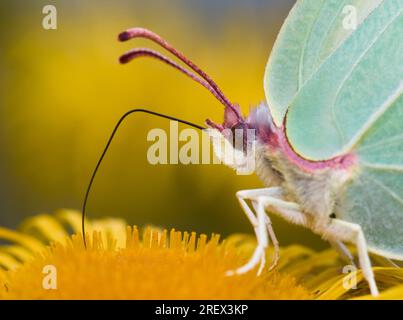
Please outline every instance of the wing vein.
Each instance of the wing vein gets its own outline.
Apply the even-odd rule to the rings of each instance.
[[[327,30],[325,33],[325,35],[327,35],[334,25],[335,22],[339,16],[340,12],[342,11],[345,6],[347,0],[343,0],[338,10],[333,19],[329,25]],[[325,41],[326,36],[322,38],[317,51],[316,54],[314,65],[315,67],[317,63]],[[315,68],[314,70],[316,70]]]
[[[354,63],[351,69],[343,79],[338,88],[336,92],[335,97],[331,106],[332,113],[335,114],[335,110],[337,102],[342,91],[345,86],[346,83],[363,59],[377,42],[380,38],[388,29],[399,16],[400,16],[401,11],[400,9],[399,13],[394,16],[388,24],[386,24],[384,28],[375,36],[373,40],[370,44],[362,53]]]
[[[303,79],[303,72],[304,64],[305,52],[307,47],[308,41],[316,24],[325,4],[325,1],[323,1],[321,7],[318,12],[307,35],[303,44],[299,63],[298,84],[298,88],[299,90],[304,82]]]
[[[403,140],[403,134],[399,134],[383,140],[381,140],[375,143],[369,144],[364,145],[359,147],[359,150],[362,151],[362,150],[375,149],[379,147],[383,147],[401,141],[399,140]]]
[[[360,161],[360,162],[364,168],[365,167],[372,169],[388,171],[394,171],[403,172],[403,166],[396,165],[380,164],[373,164],[362,161]]]
[[[390,196],[400,203],[403,207],[403,199],[401,198],[394,192],[389,188],[375,178],[373,177],[368,176],[365,178],[367,178],[372,181],[376,184],[382,189],[388,193],[390,194]]]
[[[386,101],[368,120],[346,146],[344,152],[348,152],[355,147],[355,146],[362,138],[365,134],[380,117],[388,110],[390,106],[393,106],[395,101],[396,101],[400,98],[403,88],[403,81],[401,81],[398,87]]]
[[[340,42],[340,43],[327,58],[323,60],[320,64],[301,86],[298,86],[298,89],[291,100],[290,106],[291,105],[292,105],[298,95],[301,91],[305,84],[310,80],[311,80],[318,70],[324,65],[326,61],[332,57],[343,45],[353,34],[354,33],[350,33],[344,40]],[[363,24],[371,15],[374,10],[381,5],[384,1],[382,0],[378,5],[378,6],[373,9],[361,22],[359,26]]]

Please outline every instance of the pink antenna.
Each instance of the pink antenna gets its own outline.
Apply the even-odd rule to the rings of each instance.
[[[163,62],[178,70],[186,75],[203,86],[208,90],[225,106],[226,104],[225,102],[208,82],[203,79],[199,78],[196,74],[185,69],[178,64],[171,60],[165,56],[153,50],[145,48],[136,48],[138,49],[133,49],[129,51],[122,55],[119,59],[120,63],[124,64],[129,62],[134,59],[140,57],[149,57],[154,58]]]
[[[149,30],[142,28],[132,28],[120,33],[118,37],[120,41],[126,41],[135,38],[145,38],[150,40],[156,43],[174,55],[197,73],[205,80],[210,84],[210,85],[222,99],[224,103],[224,105],[232,109],[240,120],[242,118],[239,112],[233,105],[229,100],[223,93],[216,83],[202,70],[188,58],[172,46],[165,40],[155,33]]]

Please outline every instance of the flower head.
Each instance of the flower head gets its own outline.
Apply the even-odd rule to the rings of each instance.
[[[117,221],[110,220],[100,231],[93,231],[92,237],[87,237],[87,250],[83,245],[82,237],[77,235],[65,238],[64,242],[55,242],[18,267],[3,273],[5,286],[0,294],[0,298],[17,299],[307,299],[313,296],[302,286],[297,284],[295,278],[275,272],[267,273],[260,277],[256,277],[256,271],[239,276],[226,277],[225,272],[243,263],[248,257],[232,238],[219,242],[219,236],[214,234],[209,238],[203,234],[198,237],[195,233],[161,230],[147,226],[141,233],[136,227],[116,228]],[[43,273],[45,266],[53,266],[57,272],[57,286],[54,291],[44,288],[43,282],[47,275]],[[122,232],[125,233],[125,243],[122,242]],[[114,223],[116,230],[109,229]]]
[[[87,236],[87,249],[83,244],[82,237],[77,235],[69,236],[68,229],[78,233],[80,226],[80,215],[76,212],[61,209],[55,216],[45,215],[36,216],[23,223],[20,232],[0,228],[0,238],[7,239],[11,244],[0,247],[0,299],[309,299],[314,298],[331,299],[355,297],[368,298],[368,291],[360,273],[358,273],[358,290],[348,290],[343,287],[344,274],[340,273],[340,263],[335,252],[328,250],[318,253],[300,246],[291,246],[282,249],[282,256],[276,272],[265,270],[260,277],[253,272],[235,276],[226,276],[224,272],[243,264],[249,257],[255,245],[253,238],[245,235],[233,235],[221,241],[216,233],[208,237],[203,234],[199,236],[194,233],[163,230],[153,227],[138,228],[128,226],[121,219],[104,219],[87,223],[92,236]],[[403,291],[403,285],[396,286],[403,278],[403,272],[397,268],[374,268],[380,288],[391,287],[382,294],[385,298],[400,297]],[[55,273],[55,287],[50,288],[46,285],[49,265]]]

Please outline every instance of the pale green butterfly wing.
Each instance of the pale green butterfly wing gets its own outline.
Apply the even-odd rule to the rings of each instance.
[[[299,0],[294,6],[283,25],[274,46],[267,65],[264,80],[264,85],[267,101],[275,123],[280,126],[288,108],[295,96],[301,89],[305,83],[325,60],[349,37],[354,30],[343,27],[343,22],[352,7],[357,9],[357,23],[361,24],[367,17],[382,1],[378,0]]]
[[[352,150],[365,133],[370,130],[374,123],[401,95],[403,88],[402,76],[403,72],[403,0],[385,0],[371,12],[368,16],[348,38],[330,55],[304,84],[291,103],[288,110],[286,128],[288,138],[295,151],[306,158],[314,160],[328,159]]]
[[[387,0],[375,7],[359,27],[340,44],[307,79],[291,101],[289,105],[287,121],[287,136],[294,149],[304,157],[317,160],[327,159],[337,155],[352,151],[358,155],[359,163],[356,175],[346,187],[345,192],[339,200],[336,213],[338,218],[358,224],[362,227],[370,250],[390,258],[403,259],[403,100],[402,96],[403,54],[403,21],[402,14],[403,0]]]
[[[370,250],[374,252],[393,259],[403,260],[403,96],[400,96],[392,105],[372,126],[358,143],[355,151],[359,157],[359,170],[356,177],[349,184],[342,198],[336,213],[341,219],[359,224],[363,230]]]

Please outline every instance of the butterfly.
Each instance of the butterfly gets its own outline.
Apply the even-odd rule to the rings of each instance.
[[[224,107],[224,122],[218,124],[207,118],[207,129],[189,122],[144,109],[131,110],[120,119],[98,163],[90,182],[83,206],[83,224],[88,193],[101,161],[119,125],[125,117],[134,112],[144,112],[174,120],[205,130],[211,136],[216,156],[225,164],[241,172],[252,159],[256,164],[255,171],[263,184],[263,188],[237,191],[236,197],[254,229],[257,240],[257,245],[249,261],[235,270],[227,271],[228,275],[240,274],[250,271],[259,265],[258,274],[264,268],[267,248],[271,240],[275,254],[271,268],[275,267],[279,258],[279,245],[269,215],[275,214],[292,223],[308,228],[330,242],[350,264],[354,265],[354,258],[344,243],[353,243],[357,248],[359,263],[372,295],[379,295],[370,261],[369,251],[390,259],[403,260],[403,80],[403,19],[402,14],[403,0],[298,0],[291,10],[280,31],[268,61],[264,77],[266,100],[244,116],[239,106],[228,99],[216,83],[200,68],[156,33],[143,28],[128,29],[119,35],[120,42],[135,38],[146,38],[156,43],[178,58],[186,67],[149,48],[135,48],[122,55],[119,60],[123,64],[140,57],[150,57],[161,61],[180,71],[210,91]],[[240,146],[234,143],[232,132],[254,130],[255,134],[252,140],[244,135]],[[224,153],[228,146],[238,155],[236,161]]]

